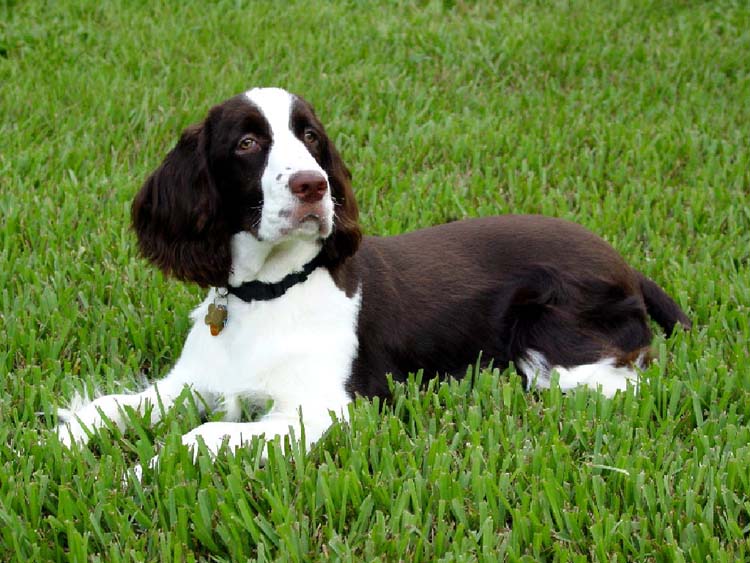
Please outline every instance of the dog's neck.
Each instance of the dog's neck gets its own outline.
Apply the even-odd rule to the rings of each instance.
[[[259,240],[248,232],[239,232],[232,237],[232,268],[229,278],[229,285],[238,286],[245,282],[257,280],[262,282],[273,283],[280,280],[290,273],[301,271],[304,265],[314,259],[321,249],[321,241],[298,238],[289,239],[277,244]]]

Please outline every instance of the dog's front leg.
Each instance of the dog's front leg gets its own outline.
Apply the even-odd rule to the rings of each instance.
[[[263,436],[267,442],[278,436],[283,441],[287,437],[298,442],[302,440],[302,429],[304,425],[304,441],[307,449],[322,436],[331,425],[333,420],[331,413],[335,414],[340,420],[346,420],[348,416],[348,407],[344,405],[336,412],[332,410],[323,412],[318,410],[308,416],[304,414],[304,406],[300,417],[300,409],[295,412],[271,412],[255,422],[229,422],[221,421],[204,423],[193,430],[182,436],[182,443],[189,448],[194,458],[198,456],[202,442],[211,456],[216,456],[224,444],[232,451],[250,444],[253,437]],[[132,474],[140,481],[143,475],[143,466],[135,465]],[[158,469],[159,455],[151,459],[148,465],[151,469]],[[267,445],[262,454],[263,461],[267,459]]]
[[[211,455],[216,455],[224,443],[232,450],[248,445],[254,436],[263,436],[268,442],[279,435],[283,443],[284,438],[289,436],[298,441],[302,440],[302,427],[299,413],[271,413],[254,422],[241,423],[235,422],[211,422],[205,423],[186,434],[182,438],[182,443],[190,448],[194,456],[198,454],[200,442],[203,442]],[[309,447],[322,435],[331,423],[331,416],[327,416],[324,422],[321,417],[303,417],[305,443]]]
[[[190,448],[194,456],[198,456],[200,443],[204,443],[209,453],[214,457],[225,443],[231,450],[249,445],[253,437],[263,436],[267,442],[278,436],[283,443],[287,436],[299,443],[303,438],[307,449],[319,439],[331,425],[335,417],[342,421],[348,419],[348,408],[345,403],[337,407],[323,408],[319,405],[300,405],[296,409],[282,410],[273,410],[256,422],[209,422],[201,425],[182,437],[182,443]],[[266,448],[262,457],[266,459]]]
[[[123,409],[127,407],[132,408],[143,416],[150,407],[150,423],[154,424],[162,418],[163,413],[171,408],[175,400],[185,387],[185,383],[179,377],[168,377],[138,393],[130,394],[114,394],[102,396],[78,408],[64,409],[58,409],[58,418],[60,422],[57,428],[57,436],[65,446],[69,447],[74,443],[85,445],[92,434],[105,426],[105,420],[109,420],[123,431],[126,425],[126,415]]]
[[[222,368],[216,364],[216,358],[222,358],[221,345],[208,331],[203,324],[196,322],[188,335],[181,354],[175,365],[165,378],[140,392],[131,394],[116,394],[101,396],[86,404],[58,410],[59,425],[56,433],[64,445],[69,446],[75,443],[86,444],[93,433],[105,426],[105,419],[109,420],[123,431],[127,421],[123,408],[128,407],[144,415],[150,407],[150,423],[155,424],[161,419],[164,413],[170,409],[183,390],[187,388],[196,393],[212,395],[206,384],[218,378]]]

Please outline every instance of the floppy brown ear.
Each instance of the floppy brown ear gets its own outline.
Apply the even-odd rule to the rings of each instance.
[[[326,258],[333,264],[339,263],[356,252],[361,241],[362,235],[358,219],[358,209],[351,184],[351,174],[345,165],[333,143],[327,138],[327,158],[324,167],[327,173],[334,201],[334,231],[326,240],[323,247]]]
[[[230,235],[223,214],[221,197],[211,177],[207,161],[208,124],[206,122],[186,128],[177,144],[169,153],[159,168],[152,173],[134,199],[131,210],[132,224],[138,238],[140,252],[167,275],[204,286],[226,286],[231,263]]]

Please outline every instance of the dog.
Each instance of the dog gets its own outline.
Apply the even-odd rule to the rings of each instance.
[[[145,182],[132,203],[132,222],[142,255],[169,276],[209,288],[207,297],[192,314],[193,325],[178,361],[164,379],[137,393],[105,395],[77,408],[59,410],[58,436],[64,445],[84,444],[108,419],[122,429],[127,424],[123,407],[131,407],[156,423],[186,389],[201,396],[209,408],[222,407],[225,420],[205,423],[183,436],[182,442],[196,452],[201,441],[213,455],[225,444],[234,449],[261,435],[268,438],[304,435],[307,446],[319,439],[335,418],[347,419],[349,403],[357,396],[389,398],[388,373],[398,382],[421,368],[427,376],[462,377],[470,364],[517,366],[526,387],[549,387],[555,371],[562,390],[590,386],[609,396],[637,382],[637,369],[647,363],[652,335],[649,316],[669,334],[678,325],[688,329],[691,320],[657,284],[629,266],[611,246],[579,225],[551,217],[511,215],[457,221],[391,237],[362,236],[350,173],[308,102],[279,88],[254,88],[213,107],[203,121],[186,129],[162,163]],[[239,422],[241,398],[274,406],[255,422]]]

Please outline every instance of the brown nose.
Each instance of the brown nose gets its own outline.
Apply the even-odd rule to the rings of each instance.
[[[293,194],[304,203],[314,203],[320,201],[327,191],[327,182],[324,176],[318,172],[314,171],[299,171],[290,176],[288,183],[290,189]]]

